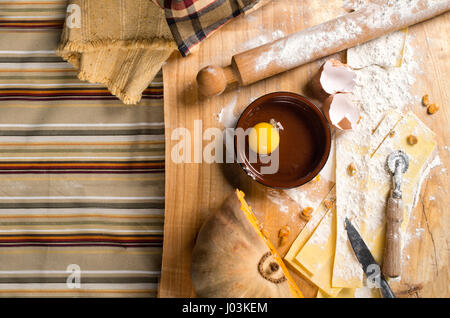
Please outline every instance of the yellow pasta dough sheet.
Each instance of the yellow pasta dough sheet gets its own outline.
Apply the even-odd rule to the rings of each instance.
[[[409,170],[404,174],[402,187],[404,207],[405,207],[401,233],[405,233],[413,206],[414,196],[421,174],[430,160],[436,148],[435,134],[411,112],[401,116],[396,112],[389,112],[377,129],[373,134],[378,136],[373,140],[381,140],[380,144],[374,143],[370,144],[366,179],[367,191],[363,194],[365,198],[364,205],[364,214],[354,223],[358,224],[358,229],[378,263],[382,266],[382,261],[385,237],[385,212],[387,199],[391,190],[392,177],[386,167],[386,160],[388,155],[395,150],[403,150],[409,157]],[[343,223],[343,215],[337,212],[337,236],[345,237],[345,241],[336,241],[336,248],[339,252],[340,257],[335,257],[333,271],[332,287],[359,288],[362,284],[362,277],[361,272],[357,272],[351,269],[360,268],[359,263],[354,255],[353,251],[348,248],[349,243]],[[418,141],[416,145],[410,145],[407,141],[407,137],[411,135],[417,136]],[[340,163],[344,166],[350,163]],[[339,184],[339,179],[337,179],[337,189]],[[341,247],[347,245],[346,250]],[[349,252],[352,255],[344,255]],[[337,209],[341,208],[338,203]]]
[[[315,236],[323,232],[327,235],[327,239],[331,240],[327,245],[328,249],[321,251],[321,256],[330,260],[332,266],[332,259],[333,255],[329,249],[334,249],[335,244],[333,241],[333,236],[329,235],[329,232],[333,231],[332,225],[329,219],[334,217],[334,206],[329,208],[322,202],[313,214],[311,220],[308,222],[290,248],[284,259],[287,264],[322,290],[325,295],[334,297],[339,293],[340,289],[333,289],[331,286],[331,276],[332,270],[329,268],[324,268],[320,271],[316,271],[308,261],[308,266],[304,266],[298,256],[299,252],[303,250],[306,247],[309,251],[309,240]],[[325,199],[331,202],[335,202],[335,189],[333,188]]]

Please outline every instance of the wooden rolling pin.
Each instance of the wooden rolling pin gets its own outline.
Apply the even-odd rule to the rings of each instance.
[[[241,86],[246,86],[272,76],[321,58],[355,46],[394,31],[400,30],[420,22],[427,20],[450,10],[450,0],[420,0],[404,1],[400,0],[392,5],[371,3],[359,10],[301,31],[281,39],[233,56],[231,65],[224,67],[208,66],[199,71],[197,78],[198,87],[205,96],[219,95],[226,89],[227,85],[238,82]]]

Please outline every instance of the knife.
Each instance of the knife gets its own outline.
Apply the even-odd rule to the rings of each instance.
[[[378,287],[380,290],[383,298],[396,298],[394,294],[386,280],[382,274],[380,269],[369,249],[358,232],[348,219],[346,217],[345,221],[345,225],[347,233],[349,239],[355,254],[358,260],[362,266],[363,270],[367,277],[373,278],[380,282]],[[378,274],[374,277],[373,266],[373,265],[377,266],[378,270]]]

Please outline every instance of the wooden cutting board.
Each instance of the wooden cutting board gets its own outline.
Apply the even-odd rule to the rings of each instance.
[[[252,100],[267,93],[282,90],[295,92],[311,97],[307,83],[323,62],[315,62],[244,88],[231,88],[219,97],[206,98],[199,95],[195,81],[197,71],[208,64],[229,65],[232,55],[265,43],[282,35],[286,35],[333,18],[346,12],[341,8],[342,1],[313,0],[278,0],[249,15],[239,17],[221,29],[203,43],[198,51],[185,59],[175,53],[163,67],[166,138],[166,201],[162,274],[159,293],[160,297],[194,297],[189,271],[192,251],[198,230],[206,216],[221,204],[222,200],[237,187],[243,190],[256,215],[270,233],[272,242],[278,242],[277,236],[279,228],[289,223],[291,231],[287,244],[279,247],[279,253],[285,254],[305,223],[299,216],[299,206],[282,193],[277,193],[287,208],[283,211],[267,197],[274,192],[249,179],[236,164],[185,163],[175,164],[171,158],[171,153],[178,140],[171,140],[172,133],[176,128],[185,127],[194,134],[194,120],[202,120],[203,131],[210,127],[223,128],[217,120],[217,115],[225,105],[234,104],[236,114],[243,110]],[[423,58],[420,64],[424,72],[415,88],[418,95],[428,93],[433,100],[441,105],[441,110],[433,116],[426,115],[426,109],[417,104],[411,107],[419,117],[436,132],[439,144],[439,153],[443,165],[432,170],[431,177],[424,182],[420,200],[409,227],[413,232],[417,227],[426,229],[419,239],[411,241],[404,252],[410,256],[409,263],[404,264],[402,281],[395,284],[394,289],[399,296],[448,297],[448,264],[446,226],[446,209],[450,202],[448,192],[448,172],[442,170],[449,162],[445,141],[450,140],[449,131],[450,113],[446,107],[450,100],[448,79],[450,75],[450,60],[449,51],[450,13],[412,28],[410,32]],[[297,274],[291,273],[306,297],[314,297],[318,289]],[[306,186],[325,195],[331,186],[329,182],[320,181],[317,185],[311,183]]]

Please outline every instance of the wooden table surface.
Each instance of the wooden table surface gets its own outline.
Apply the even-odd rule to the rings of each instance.
[[[195,81],[196,74],[202,67],[212,64],[224,66],[230,63],[232,55],[262,44],[280,36],[289,34],[344,14],[341,1],[313,0],[273,0],[270,4],[249,15],[239,17],[221,29],[203,43],[198,51],[186,58],[176,54],[163,66],[166,137],[166,200],[162,272],[159,297],[195,297],[189,274],[192,250],[197,232],[206,216],[221,204],[222,200],[237,186],[244,191],[258,218],[270,233],[272,241],[276,242],[279,228],[288,223],[292,230],[287,244],[278,248],[283,256],[304,225],[304,221],[298,217],[299,206],[279,192],[289,209],[288,213],[279,212],[279,206],[267,198],[268,189],[252,181],[234,164],[185,163],[175,164],[171,158],[171,151],[178,141],[171,138],[173,130],[183,126],[194,133],[194,120],[202,120],[203,130],[212,127],[223,128],[216,117],[223,107],[234,102],[236,114],[243,110],[252,100],[267,93],[282,90],[296,92],[312,98],[307,84],[323,62],[317,61],[244,88],[233,87],[221,95],[211,98],[202,97],[198,92]],[[411,240],[402,253],[409,255],[409,260],[403,263],[402,281],[391,284],[398,297],[449,297],[449,286],[447,240],[449,196],[448,181],[449,148],[445,145],[450,141],[450,113],[448,106],[450,99],[450,55],[449,50],[450,12],[434,19],[410,28],[409,36],[412,40],[422,72],[413,88],[413,93],[420,97],[426,93],[437,103],[441,104],[441,109],[432,116],[426,114],[426,109],[417,103],[409,107],[437,134],[438,152],[442,165],[433,169],[422,186],[419,203],[414,211],[407,231],[414,233],[416,228],[425,229],[419,238]],[[318,289],[301,276],[291,273],[306,297],[314,297]],[[330,185],[324,184],[320,187],[326,192]]]

